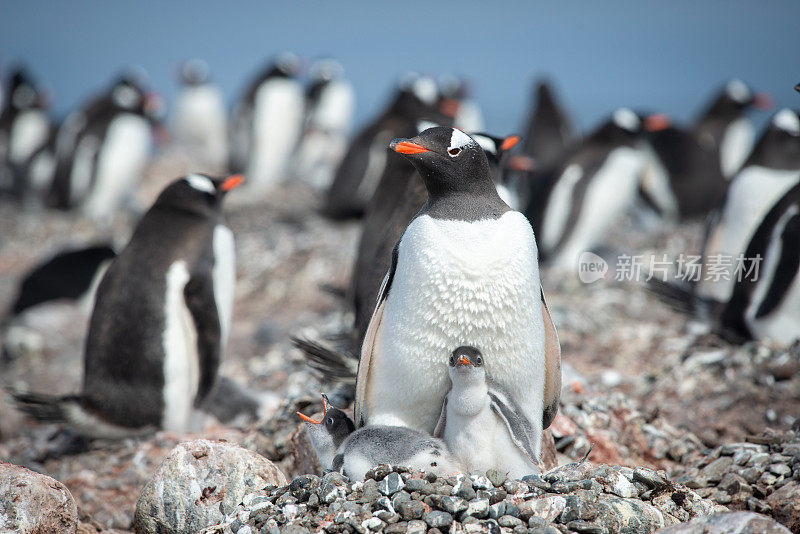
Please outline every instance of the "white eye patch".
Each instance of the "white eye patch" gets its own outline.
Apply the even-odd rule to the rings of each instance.
[[[737,78],[729,82],[726,86],[726,91],[729,97],[734,100],[741,103],[748,101],[751,97],[751,92],[745,83]]]
[[[450,145],[447,150],[451,156],[456,156],[467,147],[475,141],[462,131],[457,129],[453,129],[451,137]]]
[[[640,126],[640,120],[633,111],[627,108],[621,108],[614,112],[613,117],[614,123],[621,128],[631,131],[637,130]]]
[[[138,93],[132,88],[128,86],[122,85],[113,90],[112,98],[117,105],[124,108],[131,108],[138,104],[140,98]]]
[[[800,119],[796,113],[789,109],[784,108],[777,113],[772,120],[774,126],[783,130],[794,136],[800,136]]]
[[[413,83],[412,88],[413,93],[423,102],[429,105],[435,104],[438,94],[438,89],[435,81],[428,77],[424,76],[419,78]]]
[[[192,174],[186,177],[185,179],[189,184],[190,186],[199,191],[207,193],[213,195],[217,192],[211,180],[203,176]]]

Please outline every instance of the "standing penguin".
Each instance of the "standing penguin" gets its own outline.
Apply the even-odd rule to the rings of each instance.
[[[221,203],[224,195],[243,181],[240,175],[221,180],[200,175],[191,175],[169,184],[140,221],[128,245],[111,264],[99,286],[85,347],[83,392],[65,397],[20,393],[13,395],[21,409],[40,420],[68,423],[87,437],[117,438],[159,429],[181,432],[191,429],[193,411],[206,397],[214,384],[230,327],[235,279],[235,253],[232,233],[221,220]]]
[[[535,456],[540,454],[543,413],[558,402],[560,377],[560,350],[556,332],[545,303],[539,279],[536,242],[529,223],[521,213],[511,210],[500,198],[493,183],[486,157],[478,143],[460,130],[443,127],[428,129],[412,139],[395,139],[389,147],[410,159],[422,178],[429,195],[428,202],[408,226],[394,250],[362,348],[356,388],[355,417],[357,426],[376,424],[404,426],[431,433],[439,419],[441,406],[448,389],[446,362],[454,346],[466,343],[496,355],[488,370],[512,395],[534,426]]]
[[[11,74],[5,104],[0,110],[0,192],[11,192],[16,196],[23,196],[31,186],[26,180],[25,165],[32,155],[46,143],[50,134],[51,123],[46,110],[47,104],[43,93],[36,85],[29,74],[23,68],[15,68]]]
[[[68,116],[60,127],[55,141],[56,163],[55,174],[49,196],[50,205],[63,209],[79,207],[84,214],[95,219],[103,219],[111,216],[121,205],[130,200],[148,160],[153,139],[153,129],[157,127],[161,104],[159,96],[145,91],[141,79],[127,74],[116,79],[107,93],[94,98]]]
[[[707,262],[709,257],[727,256],[735,258],[746,250],[757,229],[763,222],[767,214],[784,194],[800,182],[800,116],[795,110],[783,109],[775,114],[744,166],[731,181],[724,203],[711,228],[704,252]],[[726,277],[703,277],[696,288],[698,297],[726,303],[731,297],[735,280],[732,276],[733,266],[728,264]]]
[[[753,107],[760,109],[768,109],[773,105],[770,96],[761,92],[756,94],[740,79],[734,79],[728,82],[700,116],[692,129],[692,133],[704,149],[712,152],[718,155],[722,172],[725,177],[729,178],[735,174],[747,158],[752,147],[755,136],[754,127],[746,115],[747,110]]]
[[[517,480],[528,474],[539,472],[536,457],[535,433],[533,425],[526,419],[520,407],[501,385],[487,375],[483,355],[476,347],[462,346],[454,350],[449,359],[449,374],[452,386],[444,401],[439,421],[433,435],[442,439],[467,471],[496,469]],[[548,427],[555,413],[545,415],[544,427]]]
[[[743,339],[769,339],[787,347],[800,339],[800,183],[797,183],[772,205],[755,231],[744,253],[745,263],[742,268],[754,267],[750,262],[759,261],[758,270],[748,275],[746,271],[740,281],[736,275],[731,297],[720,314],[719,326],[723,332],[739,336]]]
[[[554,92],[547,80],[540,80],[536,85],[534,101],[524,137],[522,148],[523,153],[534,158],[538,165],[546,167],[557,160],[561,154],[577,137],[574,127],[565,110],[559,105]]]
[[[190,60],[181,64],[179,76],[181,89],[176,99],[171,124],[172,137],[175,142],[189,151],[192,156],[216,168],[224,167],[228,158],[227,135],[227,119],[224,99],[220,89],[209,81],[209,67],[203,60]]]
[[[568,270],[576,267],[579,254],[597,245],[611,224],[633,204],[637,194],[641,174],[645,164],[645,155],[641,147],[644,128],[643,118],[627,108],[621,108],[578,146],[564,155],[548,176],[540,178],[544,181],[539,195],[532,197],[525,211],[535,230],[543,259]]]
[[[301,66],[300,59],[292,53],[283,53],[278,56],[272,64],[262,71],[248,87],[233,116],[230,153],[230,168],[236,172],[244,172],[248,177],[247,190],[262,193],[284,178],[291,155],[294,151],[302,131],[304,108],[304,97],[302,87],[296,78]]]
[[[299,179],[304,180],[319,188],[328,188],[336,169],[341,162],[347,147],[347,142],[355,107],[355,96],[352,86],[344,77],[344,70],[340,63],[328,59],[315,62],[310,69],[311,83],[306,92],[306,113],[303,134],[294,157],[295,161],[293,172]]]
[[[440,97],[436,83],[431,77],[411,75],[404,80],[387,109],[368,125],[353,139],[328,191],[324,209],[327,216],[336,219],[343,219],[363,216],[365,211],[389,165],[386,145],[393,139],[400,136],[413,136],[417,131],[417,122],[424,119],[447,125],[452,124],[454,109],[446,105],[449,116],[439,109]],[[406,163],[405,168],[411,169]]]

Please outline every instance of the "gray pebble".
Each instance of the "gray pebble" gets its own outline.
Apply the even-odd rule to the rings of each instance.
[[[447,527],[453,522],[453,518],[451,514],[443,511],[434,510],[425,514],[423,518],[426,523],[431,527],[436,528],[440,528]]]
[[[378,483],[377,488],[383,495],[389,496],[394,494],[399,491],[404,489],[405,485],[401,477],[398,473],[393,472],[388,474]]]

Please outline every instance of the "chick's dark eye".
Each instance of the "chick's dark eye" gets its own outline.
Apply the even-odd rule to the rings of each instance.
[[[329,417],[328,419],[327,417],[327,424],[329,425],[333,425],[334,421],[333,418]]]
[[[449,155],[454,157],[459,155],[462,149],[455,147],[453,148],[448,149],[448,153]]]
[[[481,357],[477,357],[476,360],[476,364],[478,365],[482,365],[483,361]]]

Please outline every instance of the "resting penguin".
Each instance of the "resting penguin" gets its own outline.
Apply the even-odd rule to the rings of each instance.
[[[339,471],[354,480],[363,480],[368,470],[378,465],[385,464],[408,467],[443,476],[452,475],[463,470],[450,453],[444,442],[427,434],[406,427],[390,426],[368,426],[356,430],[353,421],[342,410],[330,405],[327,397],[323,394],[323,415],[318,421],[298,412],[298,416],[304,420],[312,444],[323,467]]]
[[[85,347],[83,391],[79,394],[62,397],[23,393],[13,394],[20,409],[40,420],[68,423],[86,437],[119,438],[160,429],[183,432],[191,429],[194,409],[204,400],[214,385],[230,326],[235,278],[235,259],[232,233],[221,220],[221,203],[226,193],[242,182],[240,175],[221,180],[199,175],[190,175],[167,186],[138,224],[130,241],[107,270],[99,286]]]
[[[704,257],[723,255],[735,258],[744,252],[758,227],[778,200],[800,181],[800,115],[791,109],[783,109],[775,114],[747,161],[731,182],[721,208],[714,218],[704,250]],[[733,277],[721,278],[703,276],[697,285],[697,296],[725,303],[730,298],[734,283]],[[730,275],[733,266],[726,270]]]
[[[441,438],[467,471],[496,469],[507,474],[512,478],[519,479],[526,475],[540,472],[535,458],[535,433],[532,424],[524,416],[520,407],[506,391],[486,373],[484,358],[481,352],[474,347],[462,346],[454,350],[448,362],[452,386],[443,403],[441,415],[433,435]]]
[[[302,132],[304,108],[304,97],[302,88],[296,78],[301,66],[299,58],[292,53],[283,53],[270,65],[256,76],[247,88],[241,101],[234,111],[230,144],[230,167],[235,172],[244,172],[249,182],[243,189],[259,193],[270,188],[285,177],[289,161]]]
[[[531,198],[525,212],[534,228],[542,257],[547,262],[568,270],[575,268],[580,254],[598,245],[610,225],[634,204],[637,195],[641,173],[645,165],[645,153],[641,148],[644,129],[643,118],[626,107],[613,112],[612,117],[574,148],[563,155],[559,163],[553,167],[537,195]]]
[[[560,386],[560,346],[540,285],[536,243],[531,227],[523,215],[510,209],[500,198],[493,183],[487,158],[477,141],[455,128],[437,127],[426,130],[412,139],[395,139],[389,147],[410,159],[422,178],[429,195],[428,201],[404,232],[393,251],[391,265],[384,281],[363,343],[356,386],[355,415],[356,426],[375,425],[407,426],[431,434],[440,416],[440,407],[448,390],[447,361],[453,347],[466,343],[495,355],[487,370],[505,387],[534,426],[535,457],[540,453],[544,414],[557,404]]]
[[[424,119],[447,125],[451,125],[454,117],[446,115],[438,108],[440,97],[435,81],[429,77],[421,76],[404,80],[386,110],[358,133],[351,143],[328,191],[324,209],[326,216],[336,219],[356,218],[363,216],[367,205],[378,189],[378,185],[387,170],[389,160],[386,145],[393,139],[399,136],[413,136],[417,131],[417,122]],[[406,164],[405,169],[411,169],[410,165]]]
[[[184,148],[195,158],[215,168],[221,168],[227,163],[228,147],[227,115],[225,101],[221,91],[217,86],[210,82],[209,67],[204,61],[195,59],[182,63],[179,70],[180,91],[176,98],[171,119],[171,131],[174,142]]]

